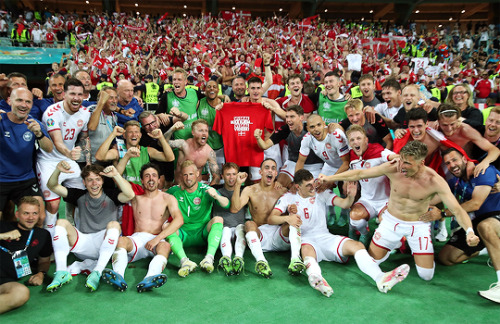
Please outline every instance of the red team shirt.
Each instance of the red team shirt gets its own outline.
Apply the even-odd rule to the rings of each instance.
[[[217,111],[213,127],[213,130],[222,135],[223,140],[226,163],[233,162],[241,166],[248,166],[259,167],[264,158],[264,153],[259,147],[254,136],[255,129],[266,129],[271,132],[273,131],[273,125],[270,111],[262,106],[262,104],[252,103],[226,103],[221,110]]]

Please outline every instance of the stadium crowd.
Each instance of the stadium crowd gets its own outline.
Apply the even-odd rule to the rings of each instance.
[[[419,278],[431,280],[435,272],[433,240],[448,241],[435,258],[449,266],[488,253],[498,278],[490,289],[479,291],[479,295],[500,304],[500,204],[499,181],[500,109],[497,105],[500,87],[500,35],[495,26],[468,26],[465,33],[458,25],[428,31],[425,25],[407,27],[365,22],[325,22],[316,16],[297,21],[279,17],[264,19],[229,13],[216,17],[174,19],[133,16],[125,14],[101,15],[47,14],[33,13],[17,18],[11,31],[5,30],[5,17],[0,27],[17,46],[71,47],[47,72],[46,89],[31,88],[25,75],[16,72],[0,76],[0,207],[1,223],[0,312],[24,305],[30,290],[16,281],[27,275],[31,285],[41,285],[54,255],[56,272],[47,290],[53,292],[72,280],[72,275],[87,272],[86,287],[95,292],[103,279],[121,291],[128,289],[125,273],[128,262],[152,257],[145,278],[135,286],[139,292],[161,287],[167,280],[163,271],[171,254],[180,260],[179,276],[186,277],[198,267],[210,274],[218,264],[227,275],[238,275],[245,267],[244,252],[247,245],[255,259],[255,272],[267,278],[273,274],[263,252],[290,250],[290,274],[306,273],[311,286],[329,298],[333,291],[321,273],[320,260],[344,263],[352,255],[358,267],[374,281],[379,291],[385,293],[407,277],[410,267],[407,263],[385,273],[378,266],[396,250],[410,246]],[[207,254],[198,265],[189,259],[183,247],[204,246]],[[348,227],[348,237],[331,233],[328,227],[334,224]],[[58,217],[61,196],[66,202],[65,218]],[[446,225],[445,217],[453,217],[450,240]],[[67,257],[71,251],[79,260],[68,266]],[[218,248],[222,256],[214,262]],[[113,256],[112,270],[106,266]],[[343,210],[337,216],[333,206]]]

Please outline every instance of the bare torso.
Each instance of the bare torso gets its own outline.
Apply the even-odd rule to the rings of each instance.
[[[180,177],[181,179],[180,170],[180,166],[184,161],[189,160],[193,161],[197,167],[200,175],[198,181],[202,181],[202,170],[204,166],[205,166],[212,151],[211,147],[207,144],[200,146],[196,144],[194,140],[191,138],[185,141],[185,145],[183,145],[182,150],[179,150],[179,154],[175,178],[177,183],[180,183]]]
[[[277,201],[286,191],[286,189],[278,190],[274,189],[274,186],[267,187],[263,188],[260,183],[258,183],[253,185],[248,188],[249,192],[249,210],[253,221],[259,226],[265,224],[267,224],[267,220]]]
[[[413,178],[407,177],[398,171],[396,165],[392,165],[391,171],[387,175],[390,180],[391,190],[388,205],[388,212],[395,217],[404,221],[418,221],[420,216],[424,214],[428,211],[430,201],[436,193],[436,186],[435,177],[440,177],[437,173],[430,168],[423,166],[418,177]]]
[[[469,139],[468,132],[472,131],[470,130],[473,128],[466,124],[462,124],[451,136],[446,136],[447,138],[459,146],[462,147],[469,156],[471,152],[473,147],[473,142],[472,144],[470,137]]]
[[[168,194],[158,191],[158,193],[153,197],[146,195],[137,195],[132,202],[134,216],[135,232],[144,232],[154,234],[158,234],[162,231],[162,226],[169,217],[168,204]]]

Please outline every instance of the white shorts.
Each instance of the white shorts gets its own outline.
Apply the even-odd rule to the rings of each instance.
[[[327,233],[322,233],[318,234],[314,233],[310,233],[309,235],[302,236],[302,245],[311,245],[315,250],[318,262],[323,261],[332,261],[340,263],[345,263],[350,259],[342,254],[342,250],[344,243],[351,239],[344,236]]]
[[[362,206],[367,212],[369,216],[369,219],[371,219],[377,216],[378,216],[381,211],[387,204],[387,200],[372,200],[364,199],[362,196],[354,205],[358,204]]]
[[[57,168],[57,164],[61,161],[56,161],[38,160],[36,164],[37,171],[37,175],[39,182],[40,187],[42,191],[43,195],[45,201],[51,201],[56,200],[60,198],[59,196],[48,189],[47,184],[48,181],[53,172]],[[71,160],[66,160],[70,165],[71,169],[69,169],[75,173],[60,173],[59,177],[58,182],[66,187],[70,188],[85,189],[83,182],[80,175],[81,171],[80,168],[76,162]]]
[[[324,164],[321,170],[321,174],[328,175],[334,175],[338,170],[338,168],[336,168],[327,164],[328,163],[324,163]]]
[[[280,151],[279,144],[276,144],[265,150],[264,151],[264,159],[266,159],[270,158],[274,160],[276,162],[278,171],[281,168],[282,164],[281,154]],[[261,178],[260,172],[259,174],[260,167],[250,167],[250,174],[251,178],[249,178],[253,181],[259,181]]]
[[[288,238],[283,235],[281,230],[281,226],[265,224],[258,227],[261,234],[260,239],[263,252],[280,251],[285,251],[290,249],[290,243]]]
[[[75,243],[70,251],[81,260],[89,259],[96,260],[99,258],[99,253],[100,249],[105,237],[106,229],[95,233],[84,233],[80,232],[76,227],[75,229],[77,233],[77,238]]]
[[[132,251],[128,252],[129,262],[137,261],[147,257],[153,257],[154,253],[146,249],[145,246],[150,240],[154,239],[157,235],[149,233],[143,232],[136,232],[130,236],[126,236],[131,239],[133,243],[133,247]],[[164,241],[166,240],[162,240],[160,242]]]
[[[288,160],[286,160],[280,171],[280,175],[282,173],[288,175],[292,181],[294,180],[294,176],[296,164],[297,163],[292,161]],[[323,164],[319,163],[315,164],[305,164],[303,168],[309,171],[310,171],[315,179],[318,178],[323,166]]]
[[[412,251],[412,255],[425,255],[434,254],[431,232],[431,222],[411,221],[413,222],[403,221],[392,216],[387,210],[382,213],[382,220],[375,232],[372,239],[373,244],[381,248],[391,251],[399,247],[402,237],[406,237],[408,243]]]

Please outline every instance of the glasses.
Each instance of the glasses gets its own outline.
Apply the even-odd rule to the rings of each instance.
[[[452,94],[455,95],[463,95],[467,94],[467,91],[456,91]]]
[[[143,125],[144,128],[151,127],[154,125],[156,125],[157,121],[155,120],[147,124]]]

